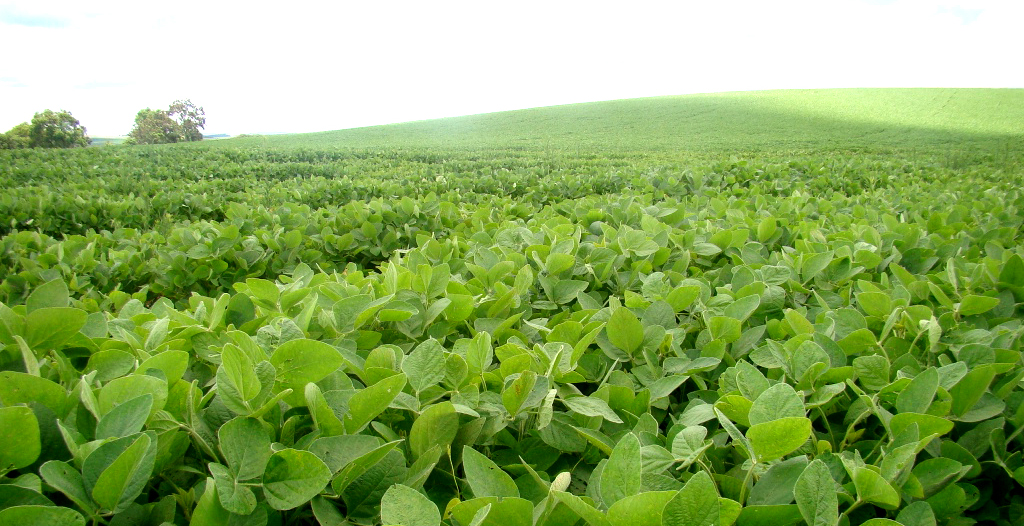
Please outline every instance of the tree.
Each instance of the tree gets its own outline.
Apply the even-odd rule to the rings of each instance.
[[[131,144],[158,144],[179,142],[181,136],[178,124],[163,110],[153,110],[146,108],[139,111],[135,119],[135,126],[129,134],[127,142]]]
[[[202,107],[198,107],[189,100],[178,100],[171,104],[167,115],[176,120],[180,128],[183,140],[188,141],[199,141],[203,139],[203,133],[199,130],[205,127],[205,113]]]
[[[31,122],[29,131],[30,143],[31,147],[58,148],[86,147],[92,142],[86,132],[86,128],[68,112],[64,110],[57,112],[46,110],[44,112],[35,114]]]
[[[0,135],[0,149],[18,149],[31,147],[30,126],[26,121],[17,125],[7,132]]]
[[[155,144],[202,140],[203,136],[201,130],[205,125],[205,113],[202,107],[198,107],[189,100],[179,100],[171,104],[168,110],[154,110],[147,108],[139,111],[135,119],[135,125],[126,142],[130,144]]]

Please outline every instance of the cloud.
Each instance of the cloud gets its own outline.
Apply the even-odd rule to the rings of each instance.
[[[36,10],[27,9],[23,6],[8,4],[0,4],[0,24],[3,24],[36,28],[63,28],[68,26],[70,19],[65,15],[58,13],[43,12]]]

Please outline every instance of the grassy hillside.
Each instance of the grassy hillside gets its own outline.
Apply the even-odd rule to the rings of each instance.
[[[865,148],[1020,149],[1024,144],[1024,89],[829,89],[718,93],[636,99],[548,107],[317,133],[231,139],[221,145],[285,147],[427,148],[440,147],[473,148],[521,148],[533,150],[555,150],[686,151],[711,153],[724,150],[860,149]]]

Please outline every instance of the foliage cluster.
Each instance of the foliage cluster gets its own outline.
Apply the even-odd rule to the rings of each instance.
[[[126,144],[157,144],[202,141],[203,137],[201,130],[205,125],[205,113],[202,107],[197,106],[189,100],[177,100],[169,106],[167,110],[145,108],[139,111],[135,118],[135,123],[126,140]]]
[[[1021,360],[1024,206],[1018,153],[976,152],[969,157],[803,153],[694,161],[655,154],[463,149],[261,150],[197,144],[93,151],[0,153],[0,183],[21,199],[0,202],[11,218],[0,245],[0,523],[92,524],[510,526],[959,526],[1024,524],[1024,364]]]
[[[20,149],[25,148],[72,148],[89,146],[91,140],[86,133],[86,128],[67,111],[54,112],[50,109],[43,112],[36,113],[30,123],[21,123],[7,132],[0,135],[0,150]]]

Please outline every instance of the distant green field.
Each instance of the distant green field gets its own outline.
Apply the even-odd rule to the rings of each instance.
[[[688,95],[566,105],[308,134],[239,138],[218,143],[223,146],[398,148],[457,148],[555,150],[680,151],[712,153],[724,150],[775,151],[818,149],[936,148],[949,149],[1017,149],[1024,143],[1024,89],[828,89],[824,90],[788,90]]]

